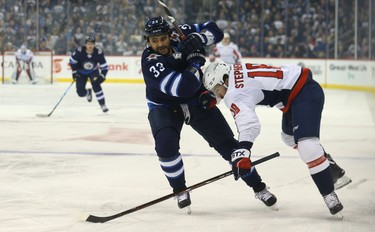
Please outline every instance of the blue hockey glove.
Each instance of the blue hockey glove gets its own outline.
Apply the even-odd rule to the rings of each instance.
[[[217,101],[215,95],[211,92],[207,90],[203,92],[202,92],[198,98],[198,102],[206,109],[210,109],[214,108],[217,103]]]
[[[186,40],[182,41],[179,45],[179,50],[182,54],[189,55],[189,54],[201,49],[207,44],[207,38],[204,34],[200,34],[200,33],[195,32],[188,35]]]
[[[78,77],[79,79],[80,77],[81,76],[77,73],[73,73],[73,75],[72,75],[74,80],[76,81]]]
[[[100,84],[104,82],[106,78],[105,77],[103,74],[100,74],[100,75],[93,78],[93,81],[98,84]]]
[[[236,150],[231,154],[231,158],[232,170],[234,175],[234,179],[237,180],[242,176],[249,174],[250,174],[252,165],[251,163],[250,156],[250,150],[242,148]]]
[[[200,67],[204,66],[204,65],[206,61],[205,56],[205,52],[202,48],[202,50],[197,50],[196,52],[192,53],[189,54],[186,58],[186,59],[188,62],[189,63],[194,63],[200,66]]]

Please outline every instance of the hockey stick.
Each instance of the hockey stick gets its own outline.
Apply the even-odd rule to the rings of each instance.
[[[170,21],[173,25],[179,35],[180,36],[182,41],[186,40],[186,37],[178,26],[175,21],[175,19],[170,11],[166,5],[163,0],[158,0],[159,4],[161,5],[168,17]]]
[[[103,223],[134,212],[144,208],[148,207],[166,200],[170,198],[174,197],[183,192],[187,192],[192,190],[198,188],[216,181],[231,175],[233,174],[233,171],[229,171],[208,179],[193,185],[182,191],[177,193],[172,193],[151,201],[135,207],[119,213],[109,216],[105,216],[101,217],[99,216],[89,215],[85,220],[85,221],[95,223]],[[281,155],[277,152],[275,153],[270,155],[262,158],[253,162],[252,163],[253,166],[257,165],[273,158],[280,156]]]
[[[37,117],[50,117],[54,111],[60,103],[70,89],[71,87],[75,82],[75,81],[74,79],[65,91],[64,93],[57,103],[49,114],[36,114]]]

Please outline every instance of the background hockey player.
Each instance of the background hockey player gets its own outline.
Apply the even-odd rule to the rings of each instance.
[[[219,58],[224,62],[230,64],[235,64],[240,62],[242,57],[237,45],[230,40],[230,34],[228,33],[224,33],[224,36],[222,41],[217,44],[212,53],[210,56],[210,61],[212,62],[216,59],[214,58]]]
[[[145,25],[145,37],[148,46],[142,53],[142,71],[146,86],[146,94],[149,110],[148,118],[155,142],[155,147],[161,167],[175,194],[186,189],[183,159],[179,151],[180,134],[184,123],[191,126],[197,132],[226,160],[232,163],[236,180],[241,177],[254,190],[256,197],[269,206],[275,205],[277,198],[269,192],[255,169],[245,165],[250,161],[248,157],[231,159],[231,153],[235,154],[239,143],[234,139],[232,131],[218,108],[205,109],[199,102],[212,97],[203,86],[201,80],[203,74],[201,68],[205,63],[205,54],[204,47],[219,42],[224,35],[215,23],[211,22],[191,25],[185,24],[179,27],[188,39],[181,42],[176,33],[171,30],[168,23],[161,16],[148,19]],[[191,205],[190,195],[187,191],[178,195],[177,200],[180,209]]]
[[[336,179],[345,173],[329,156],[328,160],[320,143],[320,124],[324,101],[324,94],[320,85],[313,80],[311,71],[294,64],[283,65],[279,67],[246,63],[242,64],[229,65],[217,59],[208,66],[204,74],[203,81],[206,88],[215,94],[217,99],[224,99],[226,105],[232,113],[238,129],[240,142],[247,142],[248,146],[243,148],[243,153],[250,157],[250,151],[254,142],[260,131],[260,123],[255,111],[256,104],[279,108],[283,112],[282,121],[282,138],[285,143],[297,149],[301,158],[307,165],[311,176],[331,213],[335,214],[341,211],[343,207],[334,190],[334,181],[332,175],[332,171],[337,173]],[[331,172],[329,159],[334,167]]]
[[[87,97],[87,99],[90,103],[92,100],[92,91],[90,88],[86,89],[86,84],[89,78],[96,97],[103,112],[107,112],[108,109],[105,103],[105,98],[103,90],[100,84],[105,81],[108,70],[108,66],[103,52],[102,50],[95,47],[95,38],[92,36],[88,36],[85,41],[85,46],[77,48],[70,58],[70,64],[72,71],[73,78],[76,82],[76,88],[78,96],[83,97]]]
[[[17,85],[20,75],[24,69],[24,72],[25,70],[32,84],[36,84],[37,83],[34,70],[33,67],[33,60],[34,56],[32,51],[28,49],[27,49],[26,45],[22,45],[17,51],[15,55],[16,61],[16,69],[12,75],[12,83]]]

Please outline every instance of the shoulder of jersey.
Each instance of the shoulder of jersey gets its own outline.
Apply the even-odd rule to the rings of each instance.
[[[220,48],[225,46],[220,42],[216,44],[216,48]]]
[[[143,58],[148,62],[150,62],[155,61],[159,59],[159,57],[162,57],[162,55],[160,55],[154,52],[149,49],[146,49],[143,54]]]

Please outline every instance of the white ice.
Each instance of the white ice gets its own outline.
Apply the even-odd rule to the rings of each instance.
[[[92,232],[97,231],[106,232],[179,231],[202,231],[300,232],[353,231],[358,232],[375,231],[375,150],[374,97],[370,93],[326,89],[326,102],[322,121],[321,140],[326,149],[346,171],[354,182],[336,192],[344,206],[343,221],[331,216],[311,178],[305,165],[294,150],[283,144],[280,138],[281,113],[277,109],[259,108],[258,113],[263,128],[252,150],[252,159],[255,160],[279,150],[281,156],[258,166],[258,171],[270,189],[278,198],[279,211],[272,211],[255,199],[252,191],[241,181],[235,182],[231,176],[194,190],[191,194],[192,202],[192,214],[188,215],[177,207],[175,199],[171,199],[102,224],[95,224],[78,220],[77,215],[83,213],[105,216],[119,213],[168,194],[171,190],[159,166],[148,123],[144,89],[143,84],[103,84],[109,110],[107,114],[102,113],[94,97],[92,104],[78,97],[73,86],[50,118],[37,118],[36,113],[49,114],[70,83],[61,83],[50,85],[0,85],[0,232]],[[181,147],[188,186],[230,170],[229,165],[200,137],[190,127],[185,126],[182,134]],[[219,105],[235,132],[235,127],[228,110]]]

